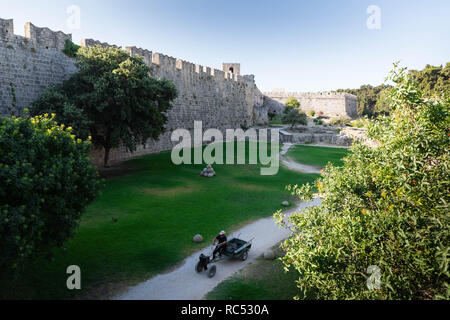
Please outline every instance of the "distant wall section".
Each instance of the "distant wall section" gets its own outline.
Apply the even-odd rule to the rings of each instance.
[[[273,91],[264,93],[264,103],[267,107],[269,112],[280,114],[283,112],[285,104],[290,97],[294,97],[300,102],[301,108],[304,112],[314,111],[317,113],[321,111],[326,115],[335,116],[343,116],[352,117],[357,115],[357,97],[348,93],[334,92],[327,92],[309,93],[295,92]]]

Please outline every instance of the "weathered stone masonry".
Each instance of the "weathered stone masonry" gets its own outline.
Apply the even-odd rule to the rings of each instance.
[[[273,91],[264,93],[264,104],[268,109],[268,111],[277,114],[281,114],[284,109],[286,101],[291,97],[295,98],[300,102],[301,108],[304,112],[313,111],[317,113],[321,111],[326,115],[337,116],[344,116],[351,117],[357,115],[357,97],[348,93],[334,92],[321,92],[315,93],[295,92]]]
[[[174,102],[174,107],[168,113],[167,131],[157,141],[149,140],[145,147],[141,147],[132,155],[123,148],[112,150],[110,157],[112,163],[145,154],[158,152],[171,149],[174,145],[170,139],[172,130],[179,128],[192,130],[194,121],[202,121],[204,129],[215,128],[222,130],[249,127],[256,124],[268,124],[268,112],[281,113],[288,98],[293,96],[299,99],[303,110],[322,111],[326,114],[351,116],[356,114],[356,97],[345,93],[296,93],[274,92],[262,94],[257,87],[253,75],[240,76],[240,63],[224,63],[222,71],[135,47],[126,47],[125,50],[133,56],[140,55],[149,67],[151,75],[156,78],[165,78],[173,81],[178,91],[178,97]],[[13,20],[0,19],[0,116],[21,115],[24,108],[29,107],[41,94],[44,88],[53,84],[60,84],[77,71],[75,60],[62,53],[66,39],[72,39],[70,34],[55,32],[47,28],[39,28],[30,23],[25,24],[25,37],[14,35]],[[83,39],[81,45],[85,47],[95,45],[112,46],[106,43],[90,39]],[[97,164],[103,160],[102,150],[93,150],[92,157]]]
[[[13,24],[13,20],[6,20],[0,19],[0,115],[20,115],[25,107],[29,107],[34,100],[38,97],[46,86],[53,84],[58,84],[67,78],[77,70],[72,59],[69,58],[60,51],[64,48],[65,41],[72,37],[61,32],[54,32],[46,28],[38,28],[30,23],[25,24],[25,37],[14,35]]]
[[[168,113],[167,131],[156,141],[150,140],[144,148],[140,148],[133,154],[128,153],[122,148],[111,151],[111,162],[124,160],[137,156],[171,149],[173,145],[170,139],[172,130],[179,128],[193,129],[194,121],[202,121],[205,129],[210,128],[224,129],[247,127],[254,124],[267,122],[267,110],[263,105],[263,96],[256,86],[253,75],[241,77],[239,64],[224,64],[224,71],[203,66],[135,47],[126,47],[131,56],[140,55],[150,68],[152,77],[165,78],[173,81],[178,90],[178,97],[174,102],[174,107]],[[13,20],[0,20],[0,116],[20,115],[25,107],[29,107],[40,95],[45,87],[52,84],[59,84],[76,72],[75,61],[62,53],[66,39],[71,39],[71,35],[60,32],[54,32],[47,28],[38,28],[28,22],[25,26],[25,37],[14,35]],[[109,44],[85,38],[80,45],[85,46],[98,45],[109,46]],[[102,159],[102,150],[96,150],[91,154],[95,162],[100,163]],[[230,65],[234,66],[233,73],[229,73]]]

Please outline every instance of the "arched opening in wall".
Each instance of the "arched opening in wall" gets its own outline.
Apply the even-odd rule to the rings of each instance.
[[[233,67],[230,67],[228,71],[228,73],[227,78],[229,79],[233,79],[234,69]]]

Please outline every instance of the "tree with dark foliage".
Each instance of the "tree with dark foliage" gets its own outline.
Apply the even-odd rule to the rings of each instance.
[[[172,106],[172,102],[177,96],[176,89],[172,82],[165,79],[155,79],[150,77],[149,68],[140,57],[132,57],[126,52],[118,48],[95,46],[85,48],[79,48],[76,57],[79,71],[58,87],[49,87],[44,93],[33,105],[31,112],[34,115],[46,113],[55,113],[57,121],[73,127],[75,134],[82,139],[87,139],[90,135],[94,144],[104,148],[104,165],[108,166],[110,150],[123,144],[129,152],[135,151],[138,144],[145,144],[149,138],[157,139],[164,130],[167,119],[166,113]]]

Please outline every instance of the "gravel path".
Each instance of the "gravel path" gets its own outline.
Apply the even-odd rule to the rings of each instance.
[[[280,154],[280,158],[281,162],[283,165],[291,170],[300,172],[304,173],[319,174],[321,173],[321,169],[318,168],[313,166],[298,163],[285,156],[288,151],[293,145],[294,144],[289,143],[285,143],[282,148]]]
[[[289,231],[279,227],[274,223],[272,217],[261,219],[242,228],[233,234],[237,235],[241,234],[240,238],[247,241],[254,238],[252,246],[247,260],[245,261],[230,259],[223,260],[217,263],[217,272],[214,278],[208,278],[205,271],[199,274],[194,270],[199,257],[201,253],[209,254],[212,247],[207,247],[195,253],[184,260],[181,266],[168,273],[158,275],[146,281],[128,289],[127,291],[112,299],[123,300],[200,300],[220,283],[253,261],[264,253],[264,251],[285,239],[289,236]],[[306,207],[319,205],[321,200],[317,198],[311,202],[301,204],[296,208],[289,211],[290,214]]]

